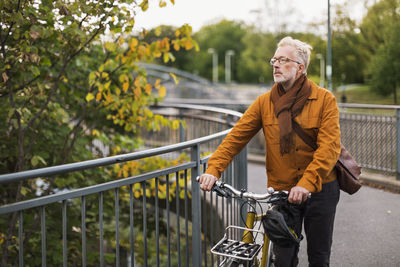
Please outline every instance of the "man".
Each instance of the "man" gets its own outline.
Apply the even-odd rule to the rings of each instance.
[[[311,51],[311,46],[305,43],[285,36],[279,43],[276,51],[270,63],[273,67],[273,75],[275,83],[270,91],[258,97],[227,136],[209,160],[206,172],[200,178],[201,189],[209,191],[236,154],[237,154],[262,127],[265,136],[266,146],[266,168],[268,180],[268,185],[277,190],[285,190],[290,191],[288,201],[297,205],[298,213],[295,231],[300,235],[303,222],[307,241],[307,247],[309,266],[329,266],[329,262],[336,208],[339,198],[339,189],[334,168],[340,153],[340,140],[339,113],[335,98],[331,92],[318,86],[306,77]],[[276,246],[275,252],[277,256],[276,266],[298,266],[298,247],[284,248]],[[293,129],[292,120],[296,121],[307,135],[316,140],[318,147],[315,151],[301,139]],[[311,198],[307,200],[309,193],[312,193]]]

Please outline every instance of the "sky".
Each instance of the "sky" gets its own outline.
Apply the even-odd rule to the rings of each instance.
[[[165,25],[180,26],[186,23],[190,24],[195,32],[207,24],[213,24],[223,19],[236,20],[244,21],[244,23],[272,31],[277,31],[282,30],[282,24],[286,23],[289,30],[299,29],[300,26],[313,22],[326,22],[327,18],[328,0],[220,0],[175,0],[175,5],[173,5],[167,0],[168,6],[160,9],[158,5],[158,0],[150,0],[150,8],[145,12],[139,12],[135,18],[135,23],[137,28],[151,29],[162,24]],[[365,13],[363,6],[363,0],[330,0],[331,6],[348,2],[351,16],[356,19],[360,19]],[[332,8],[331,10],[331,16],[333,15]]]

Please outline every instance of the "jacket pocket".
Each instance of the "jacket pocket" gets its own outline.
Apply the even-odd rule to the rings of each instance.
[[[266,143],[271,144],[279,144],[280,139],[280,135],[279,122],[277,118],[273,116],[268,116],[263,118],[263,130],[266,142]]]

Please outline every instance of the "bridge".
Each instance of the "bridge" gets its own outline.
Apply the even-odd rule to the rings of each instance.
[[[124,171],[138,166],[147,160],[164,160],[174,163],[161,169],[148,170],[131,176],[127,170],[123,178],[98,184],[88,184],[80,188],[64,188],[49,195],[42,195],[38,192],[37,197],[0,205],[0,220],[3,236],[2,265],[39,265],[122,266],[213,266],[218,260],[209,253],[209,248],[220,236],[227,224],[241,224],[241,203],[237,200],[222,199],[214,194],[201,192],[195,178],[205,170],[209,156],[240,117],[242,113],[221,107],[225,105],[236,105],[242,109],[247,103],[234,102],[213,103],[209,99],[208,103],[220,107],[177,103],[165,103],[153,107],[154,112],[172,118],[178,118],[184,121],[177,130],[166,128],[158,132],[145,132],[145,144],[148,149],[131,153],[23,172],[0,175],[0,184],[17,186],[20,181],[47,183],[56,177],[66,177],[77,172],[90,181],[91,170],[114,171]],[[367,172],[388,177],[394,181],[399,177],[400,125],[400,108],[396,106],[381,106],[342,104],[340,118],[343,142]],[[248,188],[248,156],[260,155],[261,138],[255,138],[233,161],[222,177],[225,181],[239,188]]]

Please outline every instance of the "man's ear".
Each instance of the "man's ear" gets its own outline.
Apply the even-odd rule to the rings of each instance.
[[[304,71],[304,65],[302,64],[298,64],[299,67],[298,70],[300,74]]]

